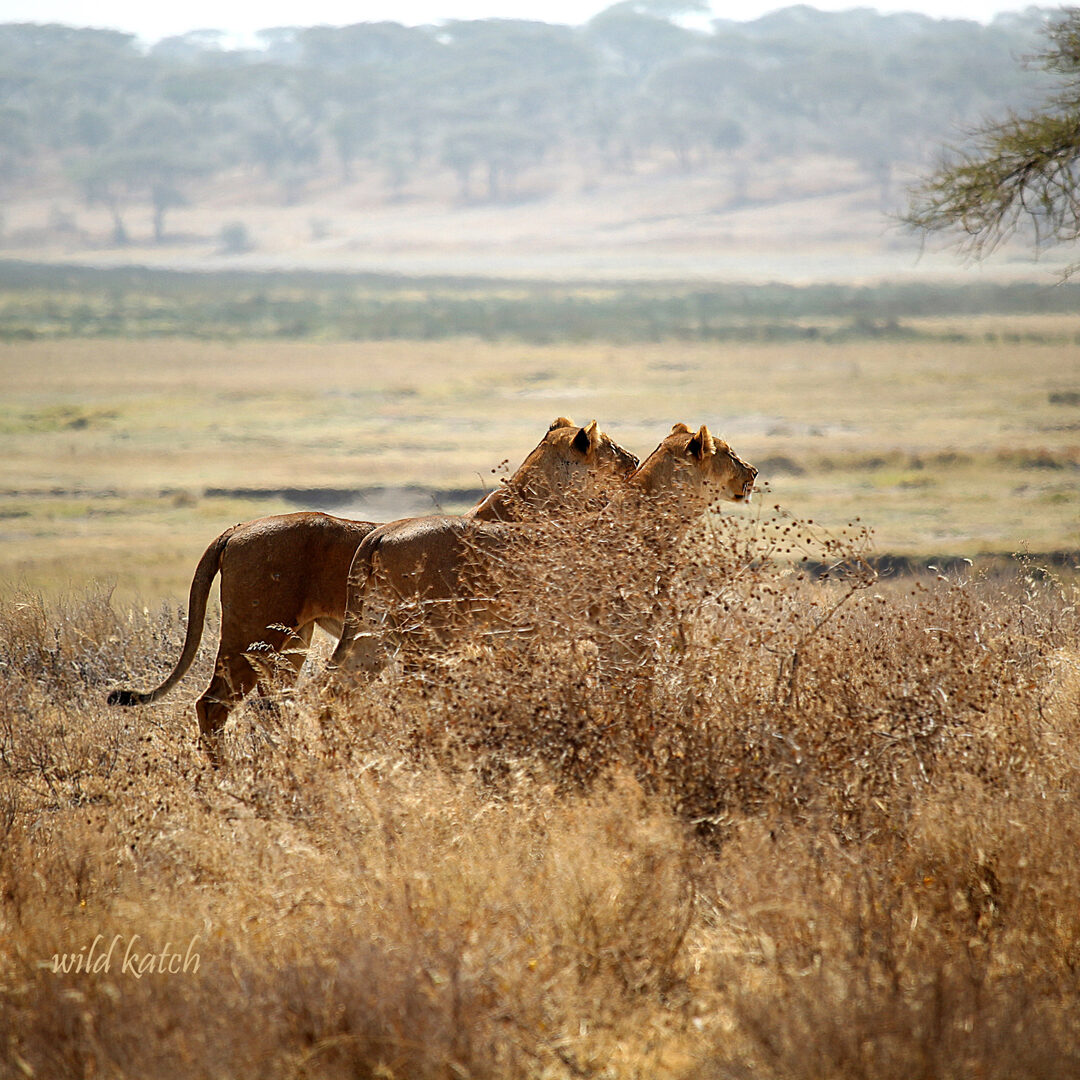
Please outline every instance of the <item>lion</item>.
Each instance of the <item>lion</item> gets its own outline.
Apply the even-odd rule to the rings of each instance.
[[[549,512],[571,491],[578,487],[592,474],[614,473],[628,475],[639,466],[638,458],[615,442],[608,434],[598,429],[596,419],[579,429],[567,417],[559,417],[551,424],[545,437],[507,482],[490,493],[462,516],[467,520],[490,521],[520,521],[539,512]]]
[[[362,631],[365,600],[374,588],[391,597],[387,619],[391,638],[403,639],[405,614],[419,606],[423,613],[418,630],[446,640],[463,615],[487,616],[491,609],[489,571],[494,561],[509,554],[522,529],[504,523],[438,516],[393,521],[370,532],[357,549],[349,574],[349,591],[342,633],[330,661],[331,670],[357,669],[370,675],[380,671],[388,659],[386,635]],[[626,484],[621,496],[640,500],[646,513],[650,500],[665,497],[667,509],[675,508],[681,521],[698,515],[716,501],[746,502],[751,496],[758,470],[741,459],[726,442],[711,435],[705,424],[696,432],[679,422],[637,469],[625,474]]]
[[[677,423],[657,447],[629,478],[630,489],[646,497],[662,496],[676,501],[685,514],[699,514],[715,501],[745,502],[751,498],[758,470],[742,460],[724,440],[712,436],[704,423],[695,434],[685,423]]]
[[[221,573],[221,633],[212,681],[195,705],[202,741],[212,740],[224,726],[232,709],[260,683],[260,670],[251,653],[275,652],[288,661],[277,674],[288,682],[299,674],[316,625],[335,638],[341,636],[346,604],[349,571],[356,549],[378,525],[310,511],[265,517],[230,527],[212,541],[198,562],[190,587],[186,635],[178,661],[166,680],[149,692],[118,688],[108,695],[109,705],[130,706],[156,703],[180,682],[195,659],[201,639],[209,593],[216,574]],[[466,513],[468,521],[491,522],[518,520],[532,507],[541,512],[594,470],[633,469],[638,460],[598,428],[595,420],[581,428],[565,417],[558,417],[512,477]]]

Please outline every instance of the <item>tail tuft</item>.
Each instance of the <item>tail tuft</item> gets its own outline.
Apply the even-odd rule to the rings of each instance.
[[[132,690],[128,689],[118,689],[113,691],[108,695],[107,704],[111,706],[122,706],[129,707],[141,704],[143,700],[143,696]]]

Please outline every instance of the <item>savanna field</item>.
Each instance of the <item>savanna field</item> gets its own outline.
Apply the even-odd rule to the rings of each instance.
[[[592,286],[550,301],[544,334],[497,322],[536,300],[509,287],[435,298],[468,333],[421,333],[409,322],[429,285],[405,285],[364,312],[386,321],[381,338],[327,328],[324,306],[297,292],[292,331],[268,325],[274,303],[240,305],[212,334],[195,335],[182,321],[204,301],[74,288],[0,297],[0,930],[0,1074],[25,1077],[770,1078],[1056,1078],[1080,1073],[1080,593],[1080,318],[1063,311],[906,314],[880,293],[860,300],[872,310],[707,311],[623,303]],[[327,679],[323,638],[294,687],[275,654],[253,654],[270,691],[234,710],[216,768],[197,745],[193,703],[210,679],[217,625],[211,617],[194,670],[159,704],[126,710],[104,704],[116,686],[154,687],[177,660],[191,571],[209,540],[236,521],[308,507],[371,520],[466,507],[512,470],[557,415],[592,420],[643,458],[676,421],[706,425],[759,470],[760,496],[676,528],[590,503],[531,534],[496,589],[514,630],[462,632],[449,648],[414,650],[372,681]]]

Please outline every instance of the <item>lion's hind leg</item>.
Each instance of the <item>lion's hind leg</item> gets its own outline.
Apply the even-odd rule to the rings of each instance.
[[[267,628],[274,637],[268,648],[285,662],[274,665],[272,685],[277,688],[293,686],[307,659],[317,620],[312,620],[292,630],[286,625],[276,624]],[[259,687],[260,693],[266,694],[270,688],[260,678]]]
[[[242,650],[219,651],[212,681],[196,705],[201,741],[213,757],[219,738],[232,710],[253,690],[264,696],[294,684],[305,662],[315,625],[313,621],[293,631],[282,625],[274,625],[266,628],[265,636],[269,641],[254,642]]]
[[[214,760],[217,756],[218,740],[232,710],[258,684],[258,674],[248,659],[244,654],[223,655],[219,653],[215,666],[214,675],[207,689],[196,703],[196,710],[200,734],[200,742]]]

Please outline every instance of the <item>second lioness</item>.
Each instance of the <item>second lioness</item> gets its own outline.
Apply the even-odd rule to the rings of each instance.
[[[489,566],[511,554],[521,532],[515,526],[441,516],[403,519],[383,525],[365,537],[353,560],[343,631],[331,661],[332,667],[373,673],[385,666],[391,642],[411,632],[406,624],[412,619],[419,634],[447,637],[460,623],[461,615],[478,612],[485,616],[491,607]],[[758,470],[740,459],[727,443],[711,435],[704,424],[696,433],[679,422],[640,467],[630,474],[619,496],[639,500],[641,513],[649,513],[649,500],[662,497],[681,512],[676,517],[686,520],[701,513],[714,501],[746,501],[752,493]],[[364,632],[364,607],[373,592],[388,600],[384,628],[377,632]]]
[[[272,516],[233,526],[212,541],[199,561],[190,588],[187,629],[181,654],[171,674],[149,693],[122,688],[109,694],[109,704],[129,706],[154,703],[176,686],[193,663],[201,638],[208,598],[215,575],[221,574],[221,632],[213,679],[195,706],[202,737],[211,740],[224,726],[233,707],[258,684],[260,672],[250,659],[253,644],[285,656],[292,666],[281,671],[282,678],[298,673],[316,625],[339,637],[345,608],[349,567],[360,543],[378,525],[308,512]],[[479,521],[515,520],[530,508],[545,508],[595,469],[629,472],[638,460],[597,428],[596,420],[581,428],[565,417],[558,417],[512,477],[464,516]]]

